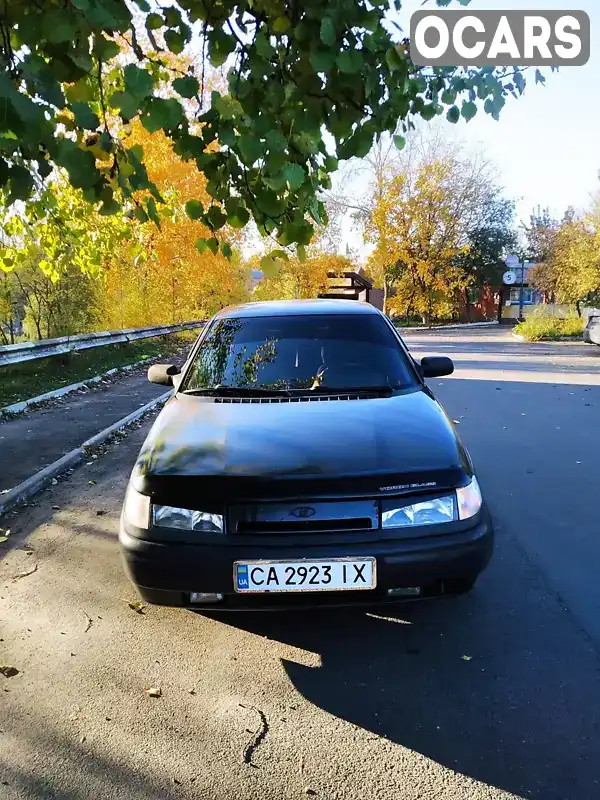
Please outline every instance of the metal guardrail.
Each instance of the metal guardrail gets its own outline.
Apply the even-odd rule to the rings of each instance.
[[[128,342],[202,327],[206,321],[193,321],[174,325],[153,326],[144,328],[93,333],[28,342],[24,342],[13,345],[0,346],[0,367],[7,366],[32,360],[50,357],[103,346]]]

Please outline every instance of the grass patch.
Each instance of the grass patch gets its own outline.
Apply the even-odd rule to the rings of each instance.
[[[575,316],[570,316],[566,318],[560,318],[547,313],[543,309],[533,313],[522,322],[517,324],[514,329],[515,333],[532,342],[539,341],[575,338],[581,339],[585,323],[585,319]]]
[[[38,359],[11,366],[0,367],[0,408],[96,376],[114,368],[118,368],[150,358],[154,359],[178,356],[181,361],[181,351],[187,351],[197,336],[197,332],[191,331],[184,332],[145,339],[122,344],[109,345],[43,359]]]

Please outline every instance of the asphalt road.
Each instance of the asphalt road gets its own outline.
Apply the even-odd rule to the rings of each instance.
[[[164,392],[166,388],[148,383],[146,365],[82,389],[44,403],[41,408],[28,411],[12,419],[0,419],[0,491],[10,489],[80,445],[87,439],[136,410]]]
[[[599,556],[600,350],[578,346],[521,345],[504,332],[409,335],[407,340],[416,355],[443,353],[454,356],[459,370],[452,378],[432,382],[472,453],[498,527],[498,546],[492,565],[469,597],[397,607],[394,611],[238,614],[222,618],[154,607],[138,615],[126,602],[135,598],[122,573],[115,543],[123,487],[145,430],[140,430],[39,497],[39,503],[0,523],[12,527],[0,568],[0,664],[13,665],[20,674],[0,680],[0,790],[1,800],[178,799],[224,800],[234,797],[265,800],[300,797],[396,800],[535,798],[542,800],[596,800],[600,795],[600,591],[597,575]],[[161,697],[150,697],[144,689],[160,687]]]

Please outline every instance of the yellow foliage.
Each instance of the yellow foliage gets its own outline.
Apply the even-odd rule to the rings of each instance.
[[[301,262],[298,258],[291,258],[287,261],[282,262],[282,266],[276,275],[264,278],[255,290],[252,296],[252,300],[298,299],[315,298],[326,288],[328,273],[340,274],[345,271],[354,271],[356,268],[348,258],[339,255],[328,253],[317,253]]]
[[[219,253],[215,255],[206,249],[201,255],[194,246],[198,238],[213,235],[200,222],[189,219],[183,207],[188,200],[199,200],[206,209],[211,202],[206,190],[206,181],[193,162],[185,162],[173,152],[172,145],[163,132],[150,134],[137,122],[131,133],[131,143],[142,145],[150,179],[154,182],[166,201],[165,206],[159,208],[161,219],[160,229],[153,222],[142,225],[140,240],[133,249],[130,243],[117,253],[105,273],[106,297],[102,319],[108,327],[133,327],[162,323],[170,323],[207,317],[223,306],[243,301],[248,295],[249,275],[247,267],[242,267],[236,254],[230,261]],[[239,233],[224,228],[221,232],[224,238],[234,242]]]
[[[450,316],[455,308],[457,294],[469,284],[469,279],[463,270],[455,265],[457,258],[466,252],[466,230],[473,217],[479,189],[475,182],[471,185],[457,170],[457,162],[451,157],[437,156],[413,169],[407,168],[392,176],[380,176],[375,189],[373,206],[365,226],[365,239],[374,246],[368,262],[369,272],[386,291],[386,296],[395,285],[395,295],[386,308],[404,316],[419,314],[426,318]]]

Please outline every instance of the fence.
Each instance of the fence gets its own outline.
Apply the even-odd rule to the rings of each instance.
[[[115,344],[124,343],[146,338],[175,333],[180,331],[201,328],[206,321],[192,321],[179,324],[147,327],[145,328],[84,334],[74,336],[20,343],[13,345],[0,346],[0,367],[7,366],[32,360],[67,354],[74,351],[78,351]]]

